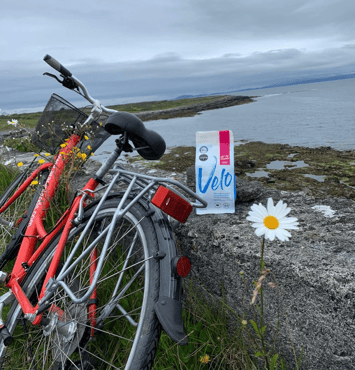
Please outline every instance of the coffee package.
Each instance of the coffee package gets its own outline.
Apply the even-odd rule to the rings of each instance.
[[[234,140],[232,130],[224,130],[222,131],[216,131],[196,132],[196,158],[195,162],[196,178],[196,193],[206,200],[208,204],[207,208],[196,208],[197,215],[207,214],[235,213],[235,208],[236,190],[234,168]]]

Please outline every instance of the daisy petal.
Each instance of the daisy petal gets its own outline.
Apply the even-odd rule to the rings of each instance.
[[[260,236],[266,233],[268,229],[264,226],[255,230],[255,234],[258,236]]]
[[[251,210],[248,214],[249,217],[260,217],[258,218],[262,219],[262,215],[261,217],[260,214],[256,212],[252,211]]]
[[[259,223],[254,223],[253,222],[252,227],[257,228],[263,227],[265,225],[261,222],[257,222]]]
[[[257,214],[261,216],[259,217],[264,217],[263,214],[262,210],[255,204],[250,208]]]
[[[285,241],[286,237],[282,232],[282,229],[278,230],[277,230],[275,234],[276,237],[281,241]]]
[[[274,215],[274,207],[272,198],[268,198],[267,204],[267,208],[268,212],[270,215]]]
[[[287,239],[289,238],[287,237],[291,237],[291,234],[287,231],[281,228],[278,231],[277,235],[281,241],[280,236],[284,237],[283,238],[283,241]]]
[[[284,219],[280,220],[280,224],[283,223],[287,224],[292,223],[298,223],[297,221],[298,219],[294,217],[288,217],[286,218],[287,217],[283,218]]]
[[[282,200],[280,200],[275,207],[275,215],[276,217],[281,210],[282,210],[283,204]]]
[[[286,216],[291,210],[291,208],[287,208],[279,214],[279,219],[280,219]]]
[[[287,230],[283,230],[285,236],[287,237],[291,237],[292,236]]]
[[[262,213],[263,217],[263,218],[267,216],[268,214],[268,212],[266,208],[265,208],[260,202],[258,206]]]
[[[262,219],[259,217],[252,216],[248,216],[246,219],[249,221],[260,222],[262,222]]]
[[[275,230],[271,230],[269,229],[266,236],[270,241],[273,241],[275,238]]]

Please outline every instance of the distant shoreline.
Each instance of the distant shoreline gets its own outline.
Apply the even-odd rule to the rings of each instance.
[[[145,111],[138,113],[134,113],[143,121],[148,121],[153,120],[174,118],[183,117],[189,117],[194,116],[199,113],[206,110],[211,110],[224,108],[239,105],[250,103],[255,101],[255,96],[251,97],[247,96],[243,96],[225,95],[227,96],[222,96],[211,101],[198,103],[194,104],[186,105],[174,108],[159,110]],[[197,98],[189,98],[188,100],[192,101]]]
[[[135,114],[143,121],[193,116],[203,111],[223,108],[238,105],[254,102],[256,96],[222,95],[212,96],[188,98],[173,100],[149,101],[134,103],[114,105],[106,106],[109,108],[119,111],[127,112]],[[26,113],[6,115],[0,115],[0,132],[17,131],[13,129],[15,128],[8,125],[8,121],[13,119],[18,121],[20,125],[24,125],[27,129],[33,129],[36,125],[40,117],[42,112],[35,112],[33,113]],[[100,116],[100,122],[105,123],[107,116]],[[90,115],[90,109],[79,108],[87,114]]]

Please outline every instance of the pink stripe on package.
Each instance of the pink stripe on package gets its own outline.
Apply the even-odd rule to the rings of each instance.
[[[220,165],[230,165],[230,135],[229,130],[225,130],[223,131],[219,131],[219,137],[220,155]]]

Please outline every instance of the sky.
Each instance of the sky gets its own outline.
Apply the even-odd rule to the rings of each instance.
[[[286,82],[291,83],[301,77],[319,77],[355,72],[355,28],[354,24],[355,4],[353,0],[135,0],[128,1],[109,0],[31,0],[10,1],[1,4],[0,43],[0,114],[43,107],[53,91],[80,106],[86,105],[85,100],[63,87],[50,77],[42,76],[43,72],[57,73],[42,60],[47,53],[58,60],[86,85],[91,95],[106,104],[153,100],[173,99],[179,96],[219,93],[256,88]]]

